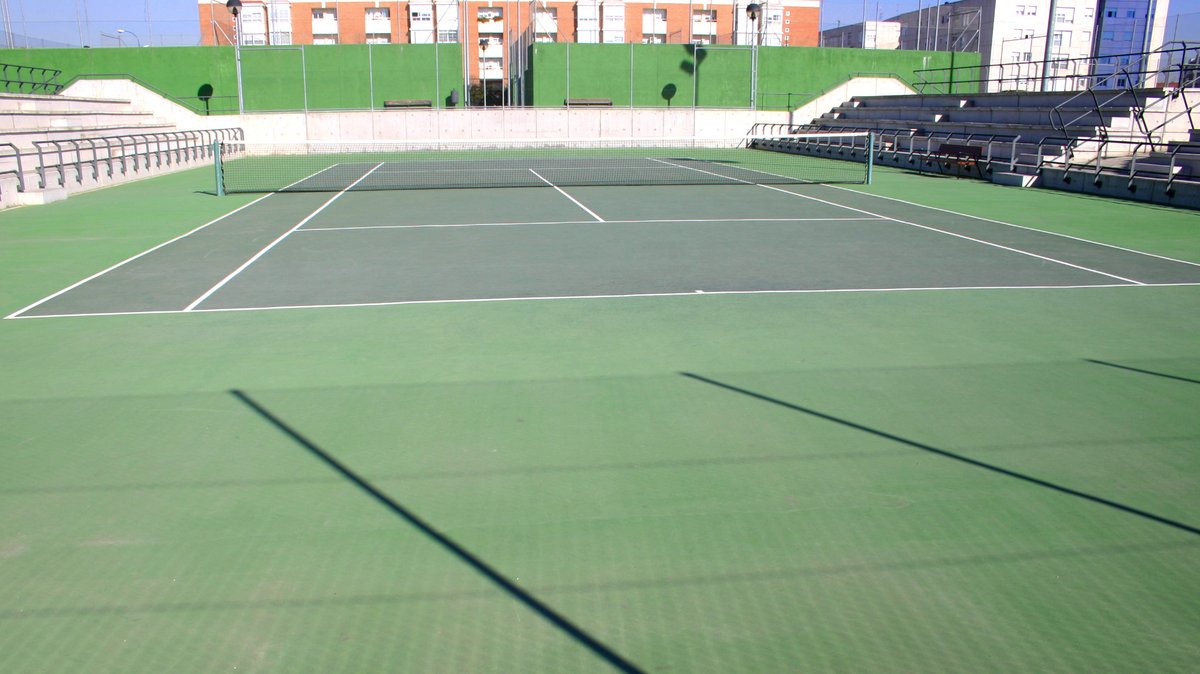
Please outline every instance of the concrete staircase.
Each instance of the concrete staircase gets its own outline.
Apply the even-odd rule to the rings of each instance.
[[[1092,184],[1108,193],[1128,198],[1139,189],[1135,183],[1145,182],[1143,193],[1160,189],[1173,204],[1180,189],[1196,195],[1183,179],[1191,178],[1200,190],[1200,147],[1187,144],[1199,141],[1193,128],[1193,115],[1186,106],[1200,99],[1200,91],[1154,88],[1120,92],[1104,90],[1098,109],[1090,96],[1074,92],[1023,92],[882,96],[855,96],[795,129],[800,132],[875,131],[877,139],[876,163],[929,172],[964,175],[962,163],[940,159],[939,147],[944,144],[977,146],[983,155],[977,170],[970,174],[1002,184],[1032,186],[1047,178],[1056,186],[1082,183],[1072,173],[1095,174]],[[1155,179],[1168,185],[1149,185]],[[1112,193],[1119,182],[1122,193]],[[1112,177],[1128,176],[1124,183]]]
[[[110,97],[68,94],[40,94],[0,93],[0,207],[44,203],[64,198],[68,193],[196,165],[209,157],[203,142],[215,136],[215,132],[179,132],[180,118],[195,117],[188,111],[164,110],[146,111],[154,107],[134,104],[133,97]],[[205,118],[200,126],[213,127],[212,121]]]

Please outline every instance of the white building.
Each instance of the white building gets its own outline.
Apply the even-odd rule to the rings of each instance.
[[[1159,48],[1164,44],[1168,0],[1037,0],[963,0],[926,6],[883,22],[900,24],[899,49],[974,52],[981,54],[981,79],[989,80],[988,90],[1045,88],[1062,90],[1084,88],[1090,82],[1104,81],[1102,86],[1113,88],[1131,84],[1118,71],[1124,66],[1136,70],[1154,70],[1156,63],[1138,63],[1138,55]],[[863,35],[863,24],[822,31],[822,44],[835,47],[847,35]],[[874,48],[890,48],[879,40]],[[880,22],[867,22],[869,37],[871,25]]]

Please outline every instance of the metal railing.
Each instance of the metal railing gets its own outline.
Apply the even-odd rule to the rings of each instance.
[[[19,192],[25,192],[25,187],[24,172],[21,151],[17,146],[11,143],[2,143],[0,149],[0,162],[4,162],[9,159],[15,159],[15,169],[8,169],[0,171],[0,175],[13,175],[17,178]],[[7,153],[11,150],[11,154]]]
[[[49,187],[49,172],[56,171],[59,186],[66,186],[69,172],[73,167],[75,183],[82,184],[85,179],[85,167],[90,169],[90,179],[100,180],[102,167],[105,177],[148,171],[152,169],[211,157],[214,141],[244,140],[244,131],[238,127],[208,130],[163,132],[153,133],[37,141],[33,143],[37,156],[37,171],[41,190]]]
[[[63,74],[61,70],[31,66],[12,64],[0,63],[0,85],[6,93],[34,93],[57,94],[64,86],[56,81]]]
[[[1192,174],[1193,166],[1200,164],[1200,143],[1168,143],[1138,140],[1090,139],[1055,138],[1046,140],[1048,144],[1058,143],[1061,151],[1057,153],[1039,150],[1036,169],[1052,168],[1093,174],[1093,181],[1099,182],[1102,175],[1114,175],[1127,179],[1127,187],[1133,190],[1137,178],[1165,179],[1168,190],[1177,180],[1200,181],[1200,176]],[[1192,161],[1184,162],[1182,157],[1189,157]],[[1068,175],[1063,181],[1071,182]]]
[[[967,66],[914,70],[917,77],[916,90],[923,94],[943,94],[964,93],[962,85],[974,85],[984,92],[1077,92],[1100,86],[1100,82],[1110,77],[1117,78],[1111,83],[1114,88],[1190,87],[1200,82],[1200,68],[1195,61],[1197,45],[1173,41],[1152,52],[1135,52],[1033,61],[1006,62],[984,66]]]
[[[1192,106],[1188,100],[1186,90],[1200,82],[1200,45],[1179,42],[1170,43],[1152,52],[1101,57],[1099,61],[1112,60],[1116,63],[1113,73],[1088,79],[1088,86],[1082,91],[1056,106],[1050,112],[1050,124],[1060,133],[1070,136],[1072,127],[1093,115],[1101,118],[1115,107],[1122,112],[1130,112],[1139,134],[1147,141],[1155,140],[1155,135],[1176,119],[1185,116],[1193,129]],[[1158,102],[1166,107],[1162,121],[1152,127],[1147,117],[1147,99],[1140,87],[1151,84],[1173,90]],[[1071,119],[1064,118],[1063,111],[1072,107],[1087,107],[1086,111]],[[1182,110],[1173,116],[1169,116],[1170,101],[1182,98]],[[1102,123],[1098,128],[1101,137],[1108,138],[1107,127]]]

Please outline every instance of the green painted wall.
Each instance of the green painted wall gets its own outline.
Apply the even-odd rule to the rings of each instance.
[[[196,98],[201,85],[208,84],[213,87],[214,109],[218,107],[221,96],[231,96],[236,109],[236,81],[233,49],[221,47],[154,47],[149,48],[61,49],[0,49],[0,62],[58,69],[64,71],[59,81],[65,84],[79,76],[104,74],[131,75],[161,92],[180,99],[192,106],[203,110],[203,105]]]
[[[443,105],[453,89],[464,99],[461,46],[457,44],[432,45],[342,45],[242,49],[246,110],[255,111],[366,109],[393,99],[427,99]],[[691,106],[693,99],[701,107],[750,107],[751,51],[722,45],[699,50],[689,45],[593,44],[539,43],[530,47],[531,102],[537,106],[561,107],[566,98],[609,98],[617,105],[650,106]],[[144,48],[0,50],[0,62],[62,69],[64,83],[81,76],[128,75],[197,109],[205,109],[196,95],[203,84],[213,86],[212,112],[234,112],[237,106],[234,50],[229,47],[156,47]],[[859,73],[894,73],[911,83],[915,69],[978,66],[979,54],[816,48],[762,47],[759,52],[758,107],[770,109],[794,107]],[[957,84],[954,89],[968,93],[973,85]]]
[[[532,104],[539,106],[561,106],[566,98],[609,98],[616,107],[630,105],[631,80],[634,106],[691,105],[693,96],[700,107],[749,107],[751,95],[750,77],[752,56],[750,49],[724,46],[697,49],[689,45],[611,45],[538,43],[531,47]],[[758,107],[763,108],[792,108],[843,82],[856,73],[881,73],[894,74],[911,83],[917,79],[914,70],[979,65],[979,54],[820,48],[764,47],[759,50]],[[955,84],[955,91],[971,91],[969,84]],[[674,97],[668,101],[664,93],[674,90]]]
[[[462,54],[459,44],[427,45],[344,45],[241,49],[245,105],[247,111],[362,109],[381,107],[386,99],[427,99],[444,105],[452,89],[462,90]],[[211,110],[215,113],[237,111],[236,68],[234,50],[229,47],[0,50],[0,62],[62,69],[61,82],[67,83],[80,76],[127,75],[196,109],[205,109],[197,97],[201,85],[212,85]]]

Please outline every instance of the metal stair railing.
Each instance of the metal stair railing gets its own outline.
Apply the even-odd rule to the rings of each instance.
[[[37,172],[41,190],[49,187],[49,171],[56,169],[59,186],[66,186],[68,168],[74,168],[76,184],[82,184],[85,179],[85,166],[90,169],[91,180],[100,180],[102,166],[105,170],[105,177],[112,178],[118,172],[123,175],[152,169],[210,157],[214,142],[228,140],[245,140],[242,128],[223,128],[218,129],[167,132],[35,141],[34,145],[37,155]]]

